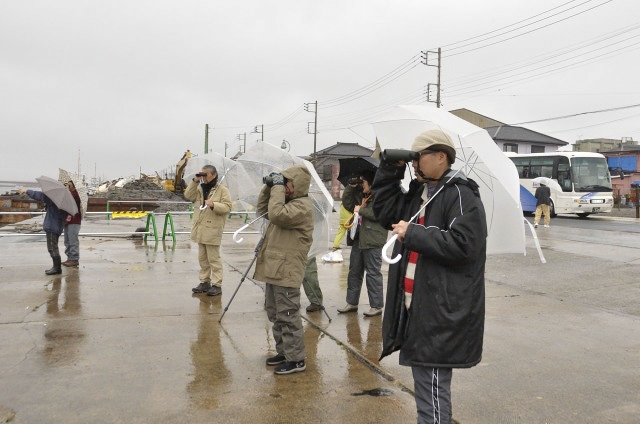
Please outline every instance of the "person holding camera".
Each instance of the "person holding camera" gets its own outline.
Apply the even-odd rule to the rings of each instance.
[[[410,150],[392,157],[385,152],[372,189],[375,195],[374,210],[382,225],[398,236],[392,257],[401,254],[403,259],[389,267],[385,313],[382,326],[383,344],[381,359],[399,349],[399,364],[411,367],[414,378],[418,423],[452,423],[451,390],[452,369],[473,367],[480,362],[482,354],[485,307],[485,284],[484,280],[487,230],[485,212],[480,197],[478,185],[460,171],[452,171],[451,166],[456,158],[456,150],[450,137],[441,130],[431,130],[419,134],[415,139]],[[412,163],[416,177],[410,184],[408,192],[403,191],[400,184],[405,172],[405,164],[408,160]]]
[[[374,179],[375,173],[371,171],[364,171],[360,177],[351,179],[343,194],[342,204],[349,212],[358,213],[358,222],[352,224],[358,226],[355,238],[347,237],[347,243],[351,248],[347,285],[346,306],[337,310],[340,313],[357,312],[365,271],[370,308],[364,315],[370,317],[380,315],[384,306],[381,248],[386,243],[388,231],[379,224],[372,207],[373,197],[370,189]]]
[[[26,190],[22,186],[19,190],[19,194],[25,194],[35,200],[45,204],[46,210],[43,226],[46,236],[47,249],[53,261],[53,266],[49,269],[44,271],[46,275],[56,275],[62,273],[61,261],[61,257],[58,244],[60,235],[63,233],[64,223],[69,215],[68,213],[58,208],[52,200],[40,191]]]
[[[205,165],[189,184],[184,193],[185,199],[194,202],[194,210],[191,233],[191,239],[198,244],[198,256],[200,268],[199,276],[200,284],[192,289],[192,293],[205,293],[209,296],[216,296],[222,293],[223,270],[222,261],[220,255],[220,246],[224,227],[229,213],[232,207],[232,202],[228,188],[218,183],[218,174],[214,165]]]
[[[304,333],[300,311],[300,287],[304,277],[308,259],[308,253],[311,246],[314,226],[312,200],[308,195],[311,178],[309,170],[302,164],[285,169],[281,174],[273,173],[265,179],[265,183],[258,197],[257,215],[268,214],[269,223],[262,240],[262,244],[257,254],[256,265],[253,278],[265,282],[265,306],[269,321],[273,324],[272,331],[276,346],[276,355],[267,359],[265,364],[276,367],[274,373],[281,375],[305,371],[305,360]]]

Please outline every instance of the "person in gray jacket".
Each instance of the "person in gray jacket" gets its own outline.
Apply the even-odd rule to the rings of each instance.
[[[347,244],[351,246],[350,263],[348,275],[346,300],[347,304],[343,308],[337,309],[339,313],[357,312],[365,271],[370,308],[364,315],[370,317],[380,315],[384,306],[383,285],[383,279],[381,269],[381,248],[386,243],[388,231],[379,224],[372,207],[373,197],[370,190],[375,174],[370,172],[363,172],[358,184],[349,184],[345,189],[342,200],[344,206],[349,212],[358,213],[360,222],[352,223],[358,227],[355,238],[348,237]]]
[[[265,305],[269,321],[273,323],[272,331],[276,344],[276,355],[267,359],[266,364],[270,366],[276,365],[275,374],[287,374],[304,371],[306,367],[305,362],[304,333],[300,311],[300,287],[304,277],[308,259],[308,254],[312,241],[314,227],[312,201],[308,195],[311,178],[311,174],[305,166],[297,165],[284,170],[281,174],[275,173],[270,174],[271,184],[265,184],[260,192],[257,205],[257,216],[267,213],[269,222],[256,258],[256,266],[253,278],[265,282]]]

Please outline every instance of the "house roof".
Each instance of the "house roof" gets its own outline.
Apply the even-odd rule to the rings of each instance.
[[[504,125],[505,123],[478,113],[468,109],[464,108],[452,110],[448,112],[475,125],[484,128],[491,126],[498,125]]]
[[[373,150],[360,145],[356,143],[342,143],[338,142],[334,145],[329,147],[322,150],[316,152],[316,156],[359,156],[363,157],[372,156]]]
[[[564,146],[569,144],[568,142],[533,131],[523,127],[505,125],[501,126],[497,126],[484,128],[495,141],[503,141],[522,142],[539,143],[543,144]]]

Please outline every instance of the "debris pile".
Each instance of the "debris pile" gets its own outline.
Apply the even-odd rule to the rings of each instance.
[[[186,200],[181,196],[166,190],[154,183],[141,179],[128,182],[121,187],[113,185],[109,186],[107,192],[97,192],[91,197],[96,198],[106,198],[110,200],[156,200],[166,202],[185,202]],[[160,213],[175,211],[184,211],[189,210],[190,205],[185,203],[161,203],[153,212]]]

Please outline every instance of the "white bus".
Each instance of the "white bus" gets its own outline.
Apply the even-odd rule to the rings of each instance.
[[[606,158],[599,153],[579,152],[552,152],[548,153],[524,154],[506,153],[516,166],[519,174],[521,187],[520,194],[522,207],[524,212],[535,212],[536,207],[535,190],[539,185],[537,177],[545,177],[552,180],[551,184],[547,184],[551,189],[551,215],[554,216],[559,213],[575,214],[583,218],[591,214],[611,212],[613,205],[612,187],[610,175]]]

